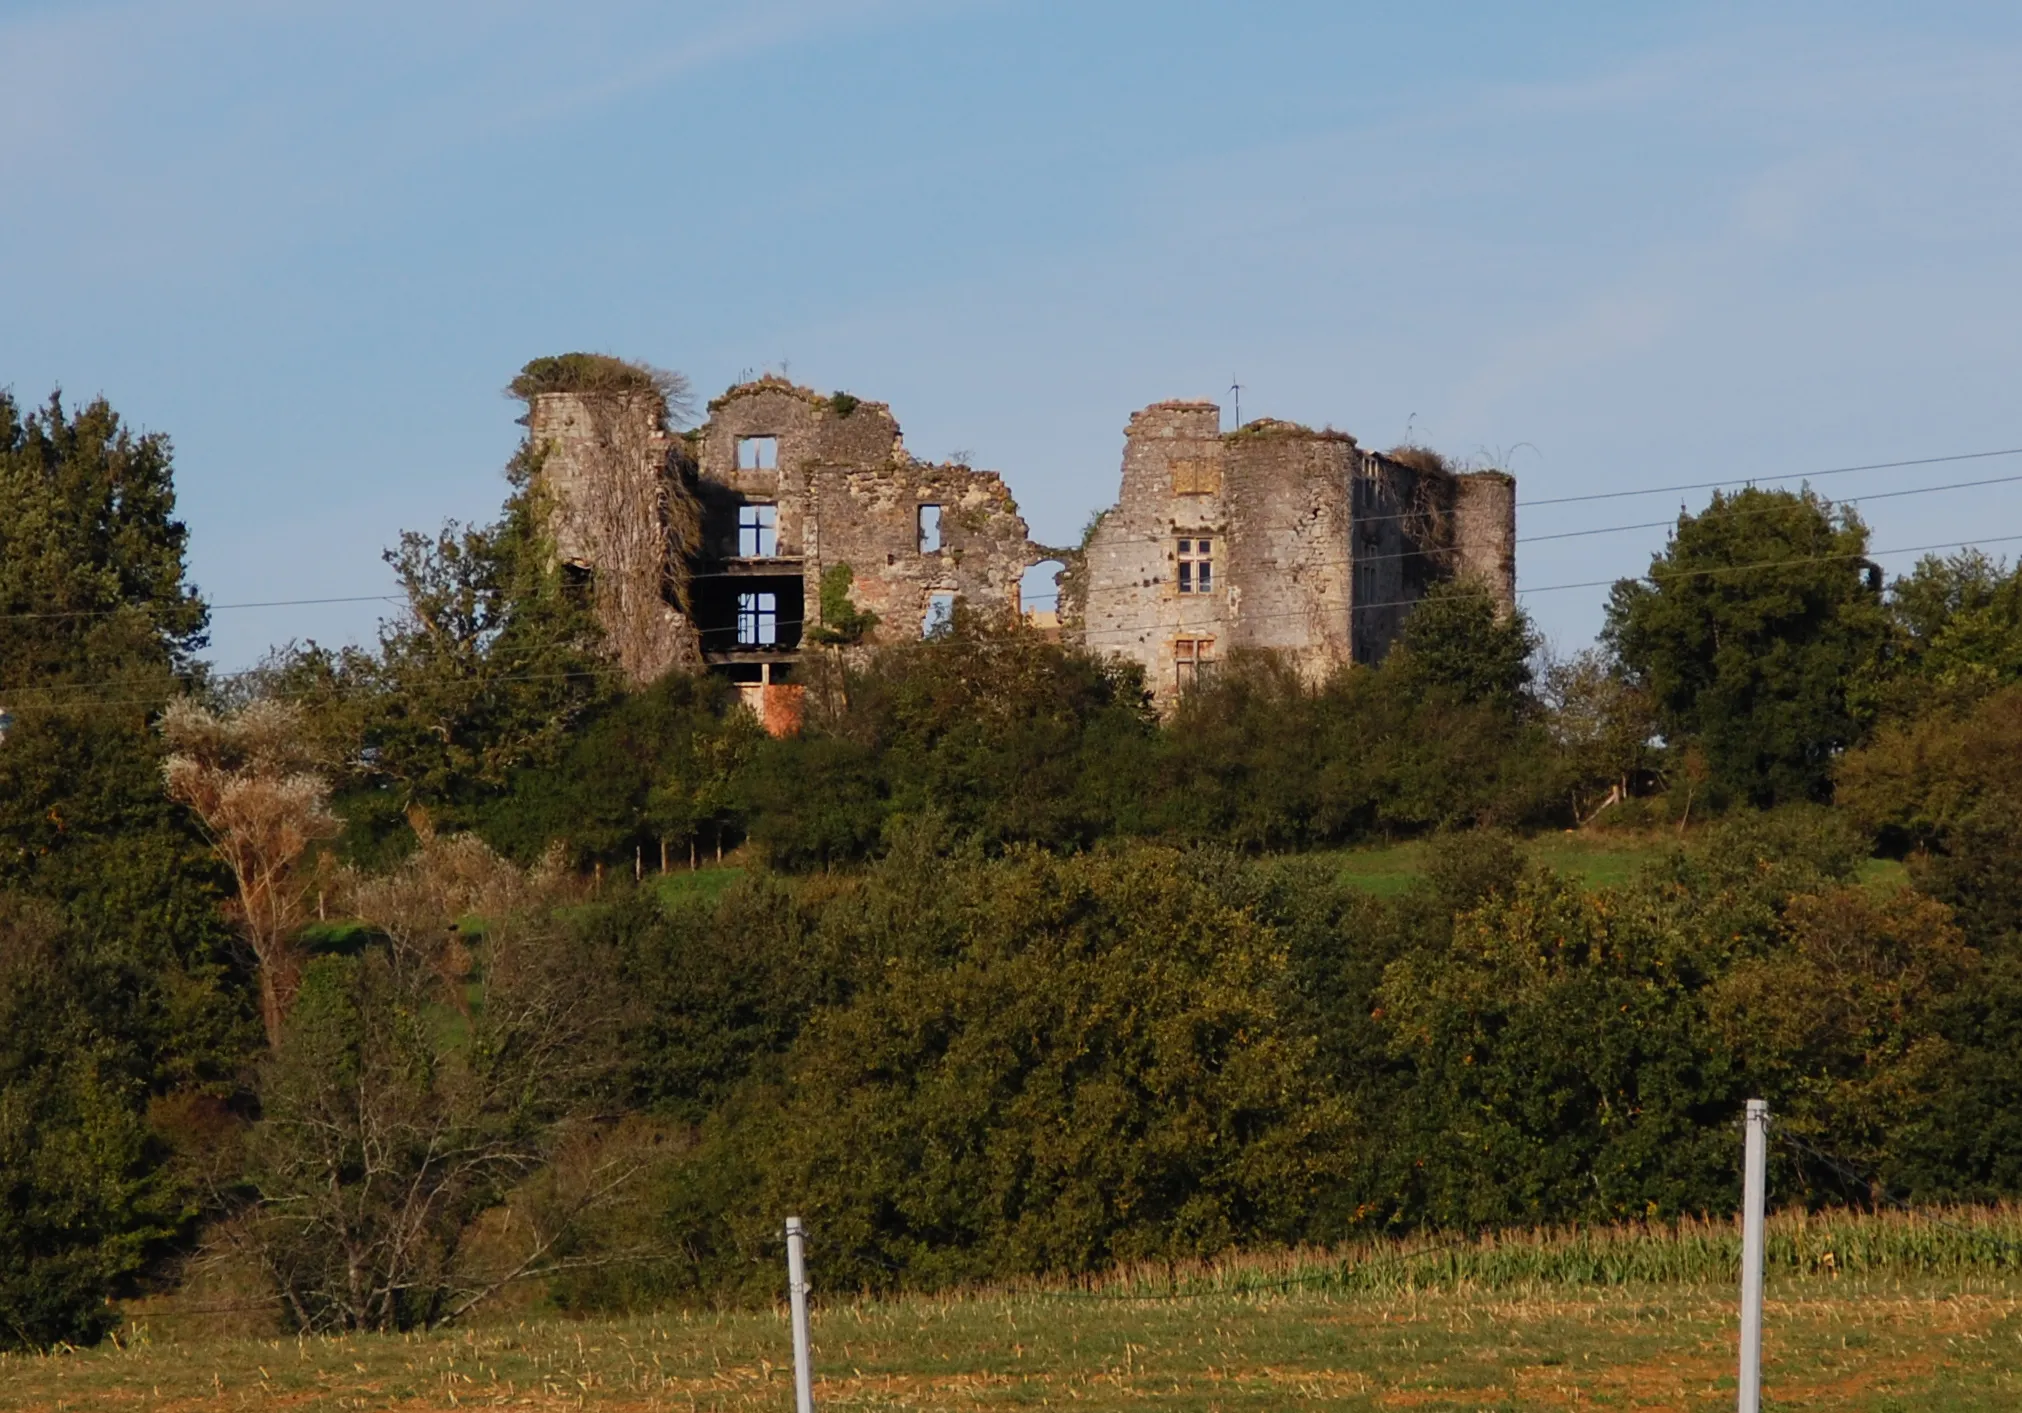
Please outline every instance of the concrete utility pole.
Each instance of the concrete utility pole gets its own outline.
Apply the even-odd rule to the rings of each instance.
[[[1738,1413],[1760,1413],[1763,1280],[1765,1232],[1766,1141],[1769,1113],[1766,1101],[1752,1098],[1746,1104],[1739,1375],[1738,1380]]]
[[[807,1297],[803,1251],[804,1235],[801,1218],[790,1215],[786,1220],[786,1235],[797,1413],[813,1413]]]

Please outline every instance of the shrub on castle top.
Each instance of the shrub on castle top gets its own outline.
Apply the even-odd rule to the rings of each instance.
[[[684,415],[692,409],[689,381],[680,373],[604,354],[576,352],[537,358],[529,361],[507,386],[509,395],[528,401],[540,395],[560,393],[615,396],[642,395],[657,397],[668,413]]]

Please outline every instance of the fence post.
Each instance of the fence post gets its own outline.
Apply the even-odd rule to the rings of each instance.
[[[1766,1183],[1766,1134],[1770,1115],[1766,1101],[1752,1098],[1746,1104],[1742,1252],[1738,1413],[1759,1413],[1761,1390],[1760,1366],[1761,1360]]]
[[[803,1244],[804,1236],[801,1218],[790,1215],[786,1220],[786,1235],[797,1413],[813,1413],[808,1316]]]

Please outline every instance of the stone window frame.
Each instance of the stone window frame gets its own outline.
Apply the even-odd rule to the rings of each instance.
[[[734,451],[735,467],[741,471],[772,471],[778,469],[778,436],[774,434],[750,434],[736,436]]]
[[[748,501],[739,503],[737,513],[737,558],[772,558],[778,556],[778,506],[776,502]]]
[[[1220,536],[1214,532],[1202,533],[1191,532],[1175,536],[1175,578],[1176,594],[1191,597],[1208,596],[1214,593],[1213,544]]]
[[[1213,655],[1215,637],[1208,635],[1176,636],[1172,641],[1172,652],[1176,689],[1183,694],[1212,679],[1219,662]]]
[[[923,555],[938,555],[943,547],[944,506],[937,502],[922,502],[915,508],[916,549]]]

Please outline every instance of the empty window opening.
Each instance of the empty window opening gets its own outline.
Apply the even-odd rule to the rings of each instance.
[[[1059,580],[1066,568],[1065,562],[1057,560],[1045,560],[1027,568],[1020,578],[1020,608],[1029,619],[1033,614],[1056,615],[1060,598]]]
[[[770,592],[751,592],[738,595],[737,640],[740,647],[767,647],[776,645],[778,640],[777,594]]]
[[[738,530],[738,553],[740,557],[772,557],[777,555],[777,506],[770,504],[747,504],[739,507]]]
[[[1175,675],[1178,688],[1183,693],[1194,688],[1213,676],[1214,664],[1212,638],[1179,638],[1174,640],[1174,655]]]
[[[929,594],[927,609],[923,622],[923,637],[932,637],[949,631],[953,623],[956,594],[950,591],[936,591]]]
[[[739,470],[772,470],[777,468],[777,438],[773,436],[748,436],[737,438],[737,465]]]
[[[939,504],[923,504],[918,507],[917,527],[919,551],[924,554],[938,553],[941,548],[941,530],[942,508]]]
[[[1182,594],[1206,594],[1212,592],[1213,581],[1212,560],[1212,540],[1188,537],[1177,540],[1177,591]]]

